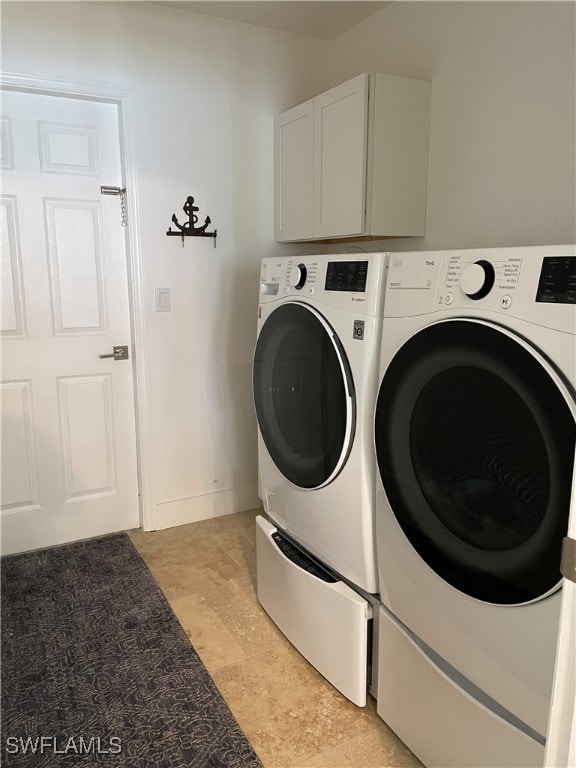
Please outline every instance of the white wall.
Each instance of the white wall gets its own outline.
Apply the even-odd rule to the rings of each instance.
[[[426,238],[399,240],[363,246],[371,251],[387,248],[394,250],[569,243],[575,241],[576,103],[575,3],[571,2],[395,2],[331,42],[322,85],[323,90],[364,71],[378,71],[432,81],[432,103]]]
[[[24,3],[2,4],[2,69],[7,72],[130,89],[144,269],[152,449],[152,494],[159,527],[257,506],[256,428],[251,393],[251,363],[255,337],[259,263],[272,249],[287,250],[273,243],[273,118],[288,105],[307,99],[315,90],[322,45],[311,39],[144,3]],[[219,233],[215,250],[211,239],[187,240],[183,249],[179,238],[165,237],[173,213],[185,220],[181,207],[189,194],[195,196],[201,223],[208,214]],[[154,290],[156,286],[171,288],[171,313],[155,313]]]

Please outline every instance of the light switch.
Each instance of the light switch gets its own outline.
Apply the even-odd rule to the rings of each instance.
[[[156,288],[156,312],[170,312],[170,288]]]

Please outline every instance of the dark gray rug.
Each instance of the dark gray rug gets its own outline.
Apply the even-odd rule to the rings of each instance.
[[[261,768],[261,764],[147,568],[127,536],[122,534],[2,559],[2,751],[0,763],[7,766],[106,766],[137,768]]]

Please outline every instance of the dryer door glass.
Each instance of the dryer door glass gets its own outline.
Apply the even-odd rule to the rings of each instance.
[[[375,424],[378,467],[390,506],[408,539],[423,559],[445,580],[472,597],[494,603],[510,604],[530,601],[554,589],[560,582],[559,568],[562,539],[567,532],[576,430],[574,416],[560,388],[533,352],[514,338],[486,324],[470,321],[447,321],[426,328],[410,339],[393,358],[380,387]]]
[[[290,482],[302,488],[316,488],[331,482],[344,466],[352,444],[355,421],[355,404],[351,372],[342,345],[324,318],[311,307],[294,302],[282,305],[270,314],[260,331],[254,358],[253,380],[255,404],[260,431],[269,453],[277,467]]]

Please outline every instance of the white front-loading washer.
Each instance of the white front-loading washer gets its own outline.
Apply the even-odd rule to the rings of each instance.
[[[561,543],[568,529],[576,431],[576,250],[574,245],[391,254],[386,288],[379,389],[375,419],[375,443],[379,475],[376,510],[378,564],[381,588],[378,712],[428,767],[526,768],[543,764],[559,620]]]
[[[253,372],[254,398],[259,430],[258,444],[259,486],[268,521],[259,517],[257,534],[258,594],[261,603],[284,633],[309,660],[350,699],[361,705],[365,703],[368,647],[370,643],[370,618],[378,590],[374,520],[375,460],[373,448],[373,413],[375,404],[386,258],[380,252],[263,259],[261,271],[258,333]]]

